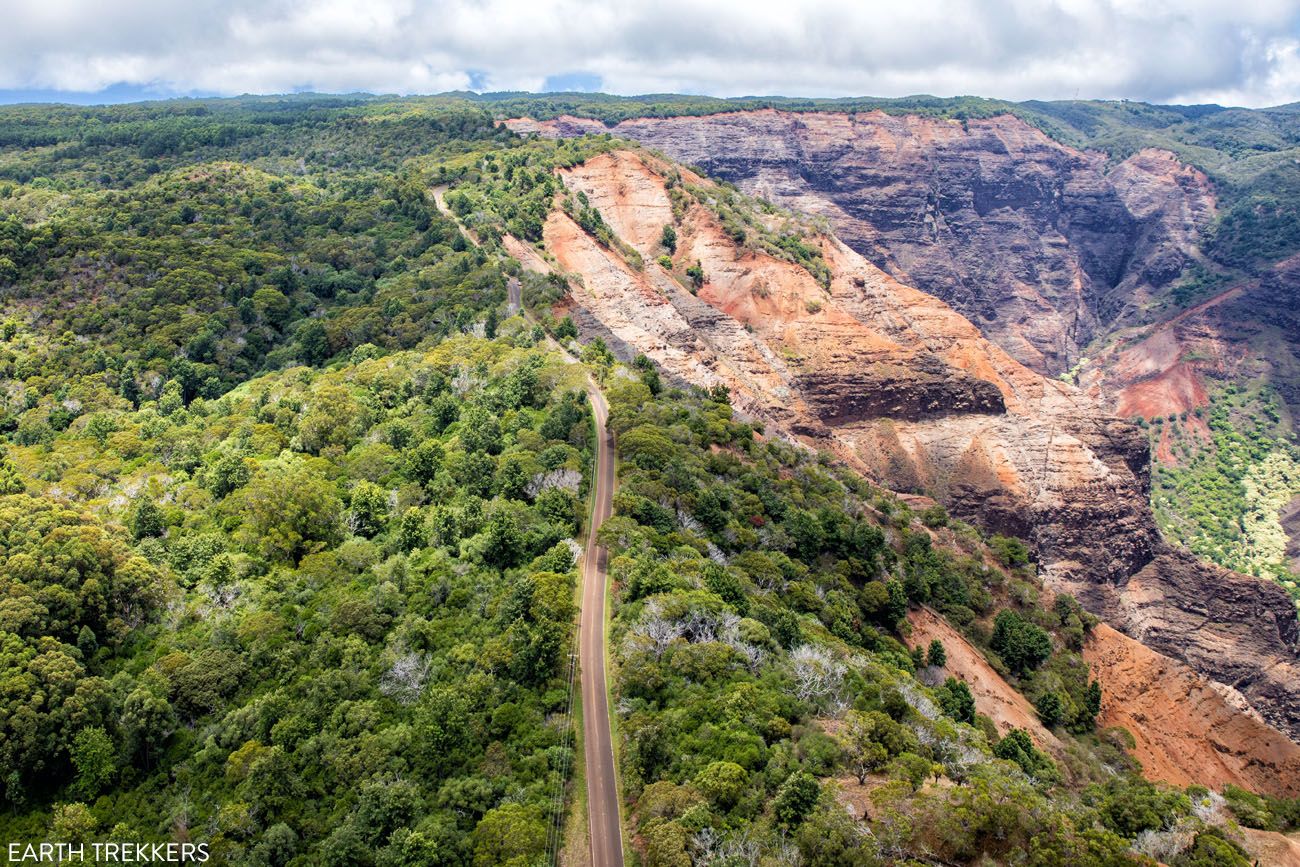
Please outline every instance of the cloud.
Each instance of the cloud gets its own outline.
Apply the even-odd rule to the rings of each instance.
[[[937,94],[976,94],[1014,99],[1090,97],[1264,105],[1300,100],[1300,0],[911,0],[907,2],[723,0],[638,0],[186,0],[121,0],[2,0],[6,24],[0,34],[0,91],[203,93],[281,92],[299,90],[428,93],[452,89],[527,90],[598,87],[612,93],[687,92],[725,96],[767,94],[815,96]]]

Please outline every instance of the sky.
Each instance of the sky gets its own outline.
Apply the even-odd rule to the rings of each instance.
[[[677,92],[716,95],[857,96],[974,95],[1012,99],[1125,98],[1163,103],[1215,103],[1256,107],[1300,101],[1300,0],[783,0],[602,0],[40,0],[0,0],[0,101],[120,102],[171,96],[301,92],[437,93],[451,90],[598,91],[621,94]]]

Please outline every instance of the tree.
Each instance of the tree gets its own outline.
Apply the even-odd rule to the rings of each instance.
[[[56,806],[52,815],[51,831],[55,838],[61,842],[72,844],[86,843],[92,839],[99,824],[88,807],[82,803],[70,803]]]
[[[914,792],[918,791],[928,777],[941,772],[941,767],[914,753],[906,752],[898,756],[890,765],[890,774],[892,778],[906,781]]]
[[[135,505],[130,515],[129,526],[132,536],[136,541],[162,536],[165,531],[164,519],[160,510],[152,498],[146,494],[142,494],[136,498]]]
[[[8,453],[0,450],[0,496],[5,495],[23,493],[25,489],[25,485]]]
[[[698,261],[687,267],[686,274],[690,280],[693,288],[696,291],[703,287],[706,279],[704,270],[701,263]]]
[[[495,504],[488,516],[483,530],[467,543],[471,549],[485,564],[503,570],[517,565],[523,552],[524,539],[514,512],[505,506]]]
[[[1048,785],[1057,781],[1058,773],[1050,758],[1034,747],[1032,741],[1027,732],[1022,729],[1013,729],[992,748],[995,757],[1016,763],[1030,777]]]
[[[1160,788],[1145,780],[1128,776],[1110,778],[1105,785],[1091,787],[1086,794],[1098,804],[1100,817],[1104,825],[1124,837],[1131,839],[1144,831],[1164,829],[1172,825],[1178,817],[1189,813],[1191,805],[1187,796],[1178,791]]]
[[[582,361],[594,368],[596,378],[603,382],[616,359],[602,338],[596,337],[583,348],[581,355]]]
[[[1089,684],[1085,697],[1086,721],[1085,730],[1091,730],[1095,722],[1095,718],[1101,709],[1102,697],[1102,691],[1099,682],[1094,679]]]
[[[257,290],[252,297],[253,307],[257,314],[264,321],[277,328],[282,327],[290,317],[291,311],[291,302],[283,293],[276,289],[268,286],[263,286]]]
[[[558,324],[555,329],[555,335],[558,340],[563,340],[576,338],[578,334],[576,326],[571,317],[565,316]]]
[[[432,482],[443,465],[445,454],[442,444],[434,439],[428,439],[419,443],[407,456],[408,466],[408,475],[413,481],[426,485]]]
[[[989,546],[999,562],[1008,567],[1015,568],[1026,565],[1030,562],[1030,553],[1028,548],[1021,540],[1011,537],[995,534],[989,542]]]
[[[659,372],[652,360],[644,354],[639,354],[634,359],[633,366],[640,371],[641,380],[649,390],[652,396],[658,396],[662,390],[662,384]]]
[[[303,361],[309,365],[321,365],[330,358],[331,353],[328,335],[323,324],[317,319],[313,318],[307,321],[298,331],[299,351]]]
[[[352,491],[348,522],[349,528],[356,534],[366,538],[371,538],[383,532],[388,520],[389,507],[388,492],[371,482],[364,480],[358,482]]]
[[[97,726],[83,729],[75,736],[70,753],[72,762],[77,771],[77,778],[73,786],[74,794],[91,800],[109,783],[116,774],[117,762],[116,747],[103,728]]]
[[[694,782],[699,791],[720,810],[725,811],[735,806],[744,792],[748,779],[748,775],[744,768],[732,761],[713,762],[696,775]]]
[[[887,621],[891,626],[899,622],[907,615],[908,601],[903,584],[896,579],[891,578],[885,582],[885,588],[888,594],[888,603],[885,609]]]
[[[1059,694],[1054,691],[1049,691],[1040,695],[1035,701],[1035,708],[1044,726],[1051,728],[1056,726],[1061,722],[1064,712],[1064,704]]]
[[[666,467],[674,460],[678,453],[676,446],[663,432],[648,426],[639,426],[625,433],[617,440],[620,457],[644,469],[661,469]]]
[[[926,658],[927,665],[934,667],[942,667],[946,665],[947,660],[945,647],[941,641],[936,638],[931,641],[928,647]]]
[[[314,473],[300,460],[287,459],[265,464],[251,482],[227,500],[231,512],[242,520],[239,536],[245,547],[276,560],[295,563],[304,557],[340,540],[342,505],[332,485]]]
[[[784,782],[777,794],[774,804],[776,818],[788,827],[798,826],[812,811],[816,805],[821,793],[819,784],[807,771],[797,770]]]
[[[880,722],[879,717],[892,724],[886,715],[876,712],[864,713],[857,711],[851,711],[846,718],[846,724],[842,739],[849,768],[856,776],[860,785],[865,785],[867,776],[884,765],[888,759],[889,755],[887,748],[881,741],[877,731]]]
[[[687,850],[688,840],[686,831],[678,821],[653,821],[646,824],[642,834],[645,840],[647,867],[692,867],[693,861]]]
[[[155,751],[170,738],[177,725],[176,714],[167,699],[149,686],[139,686],[127,696],[123,705],[122,724],[127,734],[129,751],[133,755],[143,754],[148,767]]]
[[[460,415],[460,442],[465,451],[472,454],[481,452],[491,455],[499,454],[504,446],[499,420],[480,403],[471,403],[464,408]]]
[[[545,851],[547,831],[540,808],[530,804],[509,803],[486,812],[473,831],[474,867],[527,867]]]
[[[347,389],[338,385],[328,384],[318,389],[298,423],[298,435],[297,442],[302,451],[313,454],[337,450],[341,452],[351,447],[357,440],[362,420],[362,410]]]
[[[1178,855],[1170,863],[1171,867],[1249,867],[1260,862],[1251,860],[1249,856],[1241,847],[1224,837],[1222,831],[1214,826],[1196,834],[1193,844]]]
[[[676,252],[677,240],[677,234],[672,224],[665,224],[661,234],[661,245],[671,253]]]
[[[1014,673],[1021,676],[1041,665],[1052,653],[1051,639],[1046,631],[1024,619],[1016,611],[1005,609],[996,616],[994,632],[990,642],[991,647]]]
[[[974,724],[976,711],[974,698],[967,684],[950,676],[936,692],[937,697],[941,708],[945,714],[960,722]]]
[[[251,470],[247,462],[237,454],[225,453],[216,459],[208,468],[205,475],[206,486],[216,499],[223,498],[247,483],[251,477]]]

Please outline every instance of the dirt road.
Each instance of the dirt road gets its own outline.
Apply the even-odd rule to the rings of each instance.
[[[597,461],[592,519],[582,566],[583,593],[579,646],[591,856],[592,867],[623,867],[623,857],[619,802],[606,684],[606,616],[607,551],[596,542],[597,531],[611,512],[615,474],[612,438],[607,429],[608,405],[598,387],[593,382],[588,389],[596,421]]]

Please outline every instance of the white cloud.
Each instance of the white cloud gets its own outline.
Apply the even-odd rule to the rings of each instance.
[[[1258,106],[1300,100],[1300,0],[909,0],[905,2],[701,0],[294,0],[122,0],[0,0],[0,89],[98,90],[116,84],[142,85],[180,92],[280,92],[297,89],[424,93],[483,84],[489,89],[538,89],[548,77],[578,74],[597,77],[605,91],[624,93],[683,91],[728,96],[750,94],[827,95],[976,94],[1009,98],[1127,97],[1157,101],[1212,101]]]

